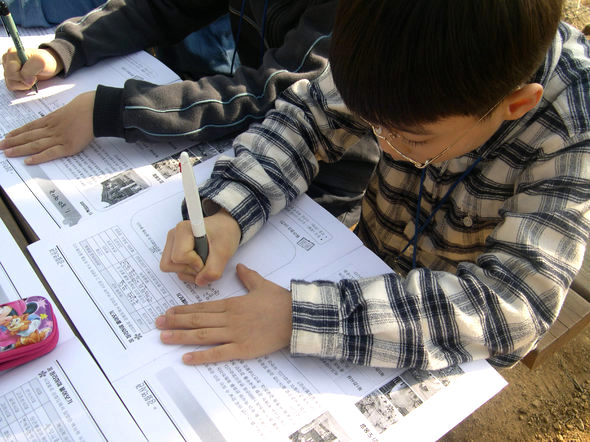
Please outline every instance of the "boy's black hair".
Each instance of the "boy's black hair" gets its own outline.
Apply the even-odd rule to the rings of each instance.
[[[482,116],[495,104],[520,84],[527,82],[539,68],[555,35],[562,11],[563,0],[340,0],[331,45],[330,59],[335,83],[348,107],[358,115],[374,123],[401,129],[455,115]]]

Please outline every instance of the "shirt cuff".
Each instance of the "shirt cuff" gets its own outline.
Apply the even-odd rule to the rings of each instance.
[[[292,315],[293,321],[290,350],[294,356],[313,356],[334,359],[342,359],[344,355],[343,348],[343,335],[340,314],[340,289],[336,283],[322,281],[313,283],[293,280],[291,284],[292,302]]]
[[[216,205],[224,209],[235,219],[239,226],[241,231],[241,240],[240,245],[248,241],[262,228],[266,221],[267,217],[261,205],[248,189],[247,187],[237,182],[214,178],[209,180],[200,188],[200,193],[202,200],[207,202],[204,208],[207,213],[210,208]],[[216,163],[215,169],[226,160],[232,160],[222,156]]]
[[[122,120],[123,96],[123,89],[108,86],[98,85],[96,92],[93,113],[93,129],[95,137],[114,137],[125,138]]]

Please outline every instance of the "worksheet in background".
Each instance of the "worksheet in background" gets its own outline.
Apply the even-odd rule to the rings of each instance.
[[[97,138],[79,154],[40,165],[26,166],[23,158],[7,158],[0,151],[0,184],[39,238],[51,237],[56,232],[74,225],[98,213],[103,213],[158,184],[165,182],[178,173],[177,158],[180,151],[188,150],[193,163],[200,163],[212,158],[231,147],[229,141],[198,144],[183,142],[148,143],[144,142],[128,143],[118,138]],[[59,77],[39,83],[39,91],[15,92],[7,90],[2,76],[0,88],[0,138],[10,131],[51,112],[66,104],[82,92],[94,90],[98,84],[121,87],[128,78],[140,79],[159,84],[166,84],[181,81],[176,74],[154,57],[143,51],[131,55],[104,60],[91,67],[85,67],[66,78]],[[26,47],[37,47],[40,42],[52,39],[52,34],[23,36],[23,42]],[[7,48],[13,44],[8,37],[0,38],[0,50]]]
[[[88,440],[120,440],[131,441],[146,440],[108,381],[87,351],[73,333],[65,319],[54,304],[54,311],[60,336],[56,348],[44,356],[10,370],[0,372],[0,438],[5,441],[23,441],[32,442],[48,440],[59,441]],[[33,296],[41,296],[51,299],[46,290],[2,221],[0,222],[0,304]]]
[[[181,361],[182,354],[196,348],[163,345],[153,324],[155,317],[172,305],[239,295],[245,292],[234,272],[235,263],[242,262],[287,288],[291,278],[336,280],[376,275],[391,271],[382,261],[360,243],[357,237],[305,195],[271,221],[236,256],[228,266],[222,280],[204,289],[179,281],[176,275],[159,272],[158,265],[167,230],[179,221],[179,207],[182,197],[180,183],[172,182],[153,189],[119,210],[114,209],[109,219],[99,216],[50,239],[32,244],[29,249],[125,404],[149,440],[201,440],[205,441],[242,440],[308,440],[321,434],[324,440],[356,441],[399,440],[434,440],[444,434],[502,388],[506,382],[484,361],[437,372],[374,369],[312,358],[292,358],[286,350],[249,361],[235,361],[198,367],[184,366]]]

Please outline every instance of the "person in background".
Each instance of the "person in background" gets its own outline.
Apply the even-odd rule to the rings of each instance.
[[[229,74],[235,47],[228,14],[225,14],[210,24],[190,34],[178,43],[153,48],[154,54],[183,78],[198,78],[205,75],[211,75],[219,73]],[[17,25],[23,27],[53,27],[70,18],[84,15],[104,3],[104,0],[78,0],[65,2],[60,0],[5,0]],[[235,58],[234,64],[239,67],[239,58]]]
[[[6,85],[11,90],[26,90],[34,84],[59,74],[66,75],[108,57],[127,54],[143,49],[177,43],[189,34],[208,25],[229,13],[236,47],[240,65],[231,66],[231,74],[210,75],[169,85],[156,85],[130,78],[122,88],[100,86],[94,91],[82,94],[60,109],[10,133],[0,143],[0,148],[7,157],[26,156],[25,164],[36,164],[80,152],[95,137],[120,137],[128,141],[184,139],[203,142],[232,136],[244,130],[253,122],[262,120],[280,93],[298,80],[316,78],[326,70],[331,30],[337,0],[309,0],[293,2],[289,0],[197,1],[192,0],[110,0],[82,17],[68,20],[57,27],[55,39],[37,49],[28,50],[29,60],[22,67],[13,49],[3,56]],[[342,163],[324,166],[308,193],[349,226],[358,220],[361,198],[379,157],[377,147],[372,151],[351,150]],[[349,178],[342,178],[345,169]]]
[[[482,358],[497,366],[511,366],[528,353],[556,320],[571,281],[581,267],[590,228],[590,44],[578,30],[560,21],[563,0],[398,0],[340,0],[329,54],[331,67],[315,80],[301,80],[285,91],[265,120],[234,139],[235,158],[219,158],[210,178],[201,189],[210,249],[205,266],[193,250],[191,226],[185,221],[170,230],[160,264],[162,270],[176,273],[180,279],[203,286],[218,278],[237,247],[251,239],[271,215],[280,212],[312,182],[321,162],[337,161],[350,146],[380,147],[383,155],[363,200],[361,218],[356,232],[365,244],[393,269],[377,277],[332,282],[292,280],[289,288],[280,287],[239,263],[236,270],[248,293],[242,296],[172,308],[155,320],[164,343],[209,347],[183,355],[184,363],[196,364],[257,357],[288,346],[292,355],[336,359],[362,365],[435,369]]]
[[[71,0],[67,1],[61,0],[4,0],[7,5],[16,24],[23,27],[52,27],[60,23],[69,18],[86,14],[87,13],[104,2],[104,0]]]

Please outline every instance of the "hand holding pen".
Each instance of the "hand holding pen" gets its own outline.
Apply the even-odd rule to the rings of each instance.
[[[7,33],[11,38],[16,49],[21,65],[24,65],[28,59],[26,55],[25,50],[19,35],[18,31],[8,8],[4,1],[0,1],[0,18]],[[32,87],[36,93],[38,91],[37,84],[35,82]]]
[[[26,53],[16,26],[8,7],[5,2],[0,0],[0,18],[2,22],[4,28],[8,36],[11,37],[13,43],[16,49],[18,57],[19,57],[21,64],[25,64],[27,60]]]
[[[183,152],[180,156],[179,160],[185,197],[182,209],[182,216],[184,220],[180,222],[167,233],[166,242],[161,256],[160,267],[162,271],[176,273],[179,279],[203,287],[220,279],[228,262],[235,255],[241,240],[241,230],[237,221],[224,209],[220,207],[215,213],[204,219],[201,207],[199,193],[192,166],[187,153]]]

